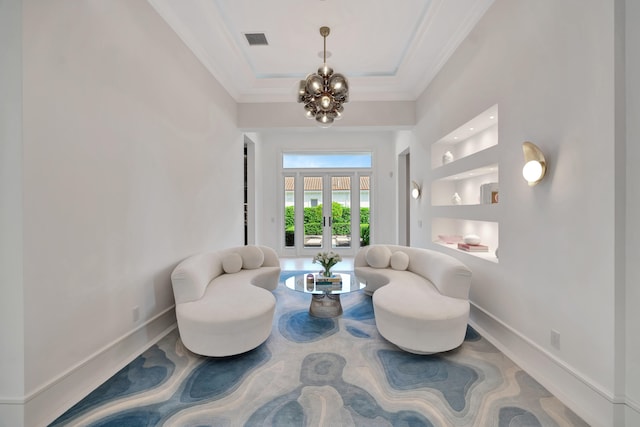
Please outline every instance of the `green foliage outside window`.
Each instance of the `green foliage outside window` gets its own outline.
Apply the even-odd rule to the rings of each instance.
[[[370,243],[370,212],[369,208],[360,208],[360,238],[361,246],[368,246]]]
[[[361,246],[368,246],[370,243],[370,228],[369,224],[360,224],[360,234]]]
[[[294,227],[295,225],[295,211],[294,206],[288,206],[286,207],[285,208],[285,229],[287,229],[290,227]]]
[[[351,231],[351,209],[336,202],[332,203],[332,230],[334,235],[350,235]],[[304,225],[305,235],[321,235],[323,218],[322,211],[322,204],[314,207],[306,207],[303,209],[304,215]],[[285,242],[286,246],[294,246],[295,221],[295,206],[287,206],[285,209]],[[369,223],[370,215],[369,208],[360,208],[360,235],[361,243],[364,247],[369,244]]]
[[[360,224],[369,224],[370,222],[370,212],[369,208],[360,208]]]

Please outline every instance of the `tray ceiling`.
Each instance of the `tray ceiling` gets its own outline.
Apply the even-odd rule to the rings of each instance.
[[[331,27],[331,34],[327,37],[328,65],[350,79],[350,101],[395,100],[415,100],[494,0],[404,0],[398,1],[364,0],[147,0],[237,102],[285,102],[295,100],[298,81],[317,69],[322,62],[323,39],[318,30],[323,25]],[[267,44],[250,45],[249,41],[257,35],[264,35]]]

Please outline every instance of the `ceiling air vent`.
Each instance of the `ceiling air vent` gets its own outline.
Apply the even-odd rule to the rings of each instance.
[[[266,37],[264,33],[246,33],[244,34],[250,46],[268,45],[268,43]]]

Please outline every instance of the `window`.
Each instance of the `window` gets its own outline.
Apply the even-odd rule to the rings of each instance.
[[[356,152],[352,153],[283,153],[283,169],[307,169],[330,168],[346,168],[355,169],[372,167],[372,154],[369,152]]]

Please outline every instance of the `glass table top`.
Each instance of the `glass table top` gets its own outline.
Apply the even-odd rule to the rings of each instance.
[[[342,283],[318,283],[318,273],[307,272],[309,273],[297,274],[285,280],[285,286],[289,289],[310,294],[320,295],[321,294],[343,294],[358,291],[363,289],[367,286],[365,280],[359,278],[352,272],[334,272],[334,276],[339,276]]]

